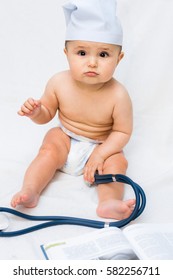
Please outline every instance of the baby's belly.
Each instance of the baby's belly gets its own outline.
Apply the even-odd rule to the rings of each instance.
[[[66,119],[63,117],[59,116],[60,121],[63,126],[70,131],[78,135],[80,135],[94,140],[103,141],[106,139],[111,132],[112,130],[112,125],[108,124],[109,125],[99,124],[101,125],[93,124],[89,124],[81,122],[77,122],[67,119]]]

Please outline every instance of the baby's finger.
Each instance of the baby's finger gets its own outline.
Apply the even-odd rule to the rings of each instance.
[[[27,108],[30,106],[26,106],[25,104],[21,106],[21,110],[18,112],[22,112],[24,115],[28,115],[32,113],[33,109],[31,106],[31,108]]]
[[[92,183],[94,182],[94,175],[96,171],[96,167],[94,166],[86,166],[84,170],[84,180],[89,182]]]
[[[35,109],[35,108],[40,106],[41,105],[41,101],[40,100],[36,100],[32,98],[29,98],[28,101],[29,104]]]
[[[20,109],[17,113],[21,116],[24,116],[25,115],[24,112],[23,113]]]
[[[101,164],[98,164],[97,169],[99,175],[102,175],[103,173],[103,163],[99,163]]]
[[[86,165],[84,169],[84,174],[83,174],[85,182],[86,181],[88,181],[88,167]]]
[[[24,105],[27,109],[32,110],[37,106],[37,104],[34,99],[30,98],[24,102],[23,107]]]

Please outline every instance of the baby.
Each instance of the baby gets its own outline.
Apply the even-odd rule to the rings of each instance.
[[[64,51],[69,64],[69,70],[54,75],[48,82],[43,95],[38,101],[30,97],[21,107],[17,114],[28,117],[37,124],[44,124],[50,121],[58,113],[60,123],[58,127],[50,129],[44,139],[38,154],[26,171],[22,188],[12,199],[11,204],[13,208],[20,204],[26,207],[36,207],[41,193],[59,169],[71,175],[79,175],[83,173],[84,180],[93,184],[95,171],[101,174],[126,174],[127,161],[123,153],[123,148],[129,141],[132,131],[132,107],[130,98],[125,88],[113,76],[115,69],[123,57],[122,47],[122,30],[116,15],[116,4],[115,0],[104,1],[100,0],[92,0],[82,1],[76,0],[63,6],[67,24],[66,42]],[[96,211],[99,217],[121,219],[127,218],[131,214],[135,203],[135,199],[123,200],[124,187],[122,183],[113,182],[113,183],[98,185],[97,189],[98,195],[98,205]]]

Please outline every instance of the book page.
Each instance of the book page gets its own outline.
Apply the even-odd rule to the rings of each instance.
[[[162,260],[173,260],[173,223],[168,223],[170,224],[147,224],[131,225],[124,229],[124,233],[127,238],[131,244],[134,250],[139,258],[145,260],[150,259],[157,260],[155,259]]]
[[[66,260],[73,260],[82,259],[80,260],[88,259],[86,260],[93,259],[136,259],[136,255],[135,255],[126,239],[123,235],[121,230],[117,228],[110,227],[110,228],[99,229],[94,231],[90,233],[84,234],[81,236],[77,236],[77,237],[64,240],[57,241],[42,245],[41,247],[47,259]]]

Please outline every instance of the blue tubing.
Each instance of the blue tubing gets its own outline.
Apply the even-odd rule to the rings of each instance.
[[[106,222],[87,219],[74,217],[62,216],[36,216],[25,214],[16,210],[10,208],[4,207],[0,207],[0,212],[5,212],[10,214],[15,215],[24,219],[35,221],[42,221],[43,223],[33,226],[19,230],[10,232],[6,231],[0,231],[0,237],[12,237],[25,234],[51,226],[64,225],[74,225],[90,227],[95,228],[103,228],[106,226],[117,227],[121,228],[137,218],[143,211],[145,207],[146,203],[146,197],[144,192],[142,188],[128,177],[124,175],[119,174],[113,175],[112,174],[102,175],[95,174],[95,185],[115,182],[119,182],[127,184],[131,186],[135,194],[136,199],[136,203],[133,211],[129,217],[125,219],[118,221],[108,223]]]

